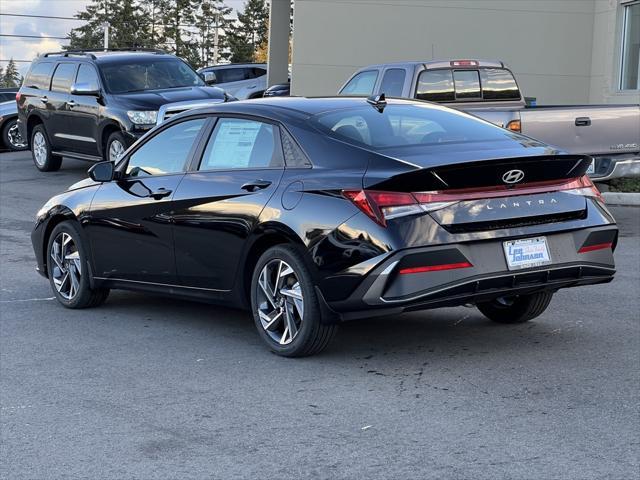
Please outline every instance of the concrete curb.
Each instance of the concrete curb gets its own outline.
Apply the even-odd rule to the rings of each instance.
[[[614,205],[635,206],[640,206],[640,193],[634,193],[612,192],[603,192],[602,194],[606,204]]]

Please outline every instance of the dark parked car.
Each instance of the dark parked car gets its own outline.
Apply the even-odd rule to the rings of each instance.
[[[184,110],[213,103],[224,102],[228,97],[221,89],[206,86],[202,78],[183,60],[160,51],[75,51],[48,53],[35,59],[16,98],[19,112],[18,122],[22,136],[29,141],[36,167],[42,171],[54,171],[60,168],[63,156],[92,161],[117,160],[134,141],[163,120]]]
[[[6,87],[4,88],[0,88],[0,103],[2,103],[10,101],[15,101],[16,93],[20,90],[16,87]]]
[[[20,134],[17,122],[17,107],[15,99],[0,103],[0,149],[17,150],[23,150],[27,148],[26,142],[25,142]],[[13,95],[15,98],[15,93]]]
[[[489,318],[500,323],[521,323],[542,314],[559,288],[611,282],[618,228],[586,173],[591,158],[561,153],[539,142],[458,111],[432,104],[403,100],[340,98],[311,99],[293,97],[229,103],[187,112],[168,121],[135,144],[116,165],[106,161],[92,167],[88,178],[49,200],[38,213],[32,237],[39,272],[48,277],[58,302],[69,308],[95,307],[106,299],[110,289],[135,289],[251,308],[260,336],[272,351],[289,357],[321,352],[333,335],[340,321],[438,307],[473,303]]]
[[[263,97],[287,96],[291,95],[290,94],[290,83],[286,83],[284,84],[277,84],[270,87],[265,91]]]

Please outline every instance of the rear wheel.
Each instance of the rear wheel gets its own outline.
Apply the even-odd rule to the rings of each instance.
[[[51,286],[58,301],[67,308],[78,309],[98,306],[105,301],[109,293],[109,289],[91,289],[90,284],[89,273],[86,252],[81,235],[77,227],[73,222],[65,221],[56,226],[50,235],[47,247],[47,269]]]
[[[59,170],[62,162],[62,157],[51,153],[51,146],[47,134],[43,125],[39,124],[34,127],[31,138],[31,142],[32,158],[37,169],[44,172]]]
[[[25,150],[27,146],[20,133],[16,119],[12,119],[7,121],[2,130],[2,138],[4,145],[13,151]]]
[[[256,326],[262,339],[272,351],[281,356],[294,357],[308,356],[321,352],[328,344],[335,334],[338,325],[322,322],[320,305],[311,275],[301,252],[293,246],[276,246],[266,251],[259,259],[254,270],[251,287],[251,296],[252,310]]]
[[[486,317],[495,322],[507,324],[523,323],[539,316],[546,310],[554,294],[546,291],[533,294],[508,297],[501,297],[490,302],[482,303],[478,303],[477,307]]]

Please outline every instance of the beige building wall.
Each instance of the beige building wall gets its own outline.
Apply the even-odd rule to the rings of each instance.
[[[508,64],[514,72],[525,95],[537,98],[539,103],[580,103],[624,100],[623,96],[610,93],[614,68],[615,31],[621,27],[615,23],[621,0],[295,0],[292,69],[292,93],[298,95],[333,95],[355,70],[368,64],[408,60],[464,58],[498,59]]]

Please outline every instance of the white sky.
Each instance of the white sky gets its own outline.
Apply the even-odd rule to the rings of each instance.
[[[83,10],[90,0],[0,0],[0,13],[11,14],[48,15],[66,17],[73,17],[76,12]],[[42,19],[32,18],[0,16],[0,33],[9,34],[65,37],[69,30],[82,23],[76,20]],[[0,60],[12,58],[19,60],[32,60],[38,53],[59,50],[66,42],[61,40],[0,37]],[[245,0],[225,0],[227,5],[237,10],[242,8]],[[29,67],[29,63],[17,63],[22,76]],[[5,67],[7,62],[0,62],[0,66]]]

